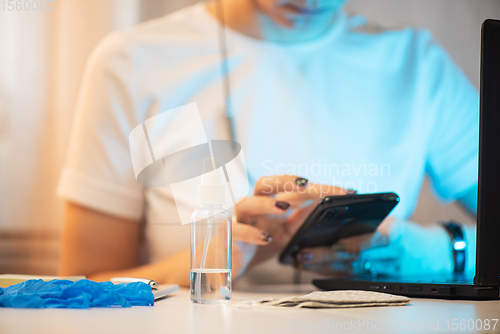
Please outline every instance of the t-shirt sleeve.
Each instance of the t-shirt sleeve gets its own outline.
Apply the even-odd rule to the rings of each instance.
[[[426,166],[426,171],[430,177],[434,188],[438,195],[445,200],[452,200],[459,199],[478,184],[479,97],[477,91],[465,75],[451,59],[442,48],[433,41],[430,33],[423,33],[423,51],[425,59],[422,83],[427,91],[429,111],[430,131],[428,138],[428,151]]]
[[[143,216],[144,190],[136,181],[129,150],[128,137],[133,128],[141,122],[140,102],[137,96],[138,89],[134,80],[133,62],[127,54],[123,39],[119,34],[113,33],[104,39],[96,48],[91,55],[85,70],[79,95],[67,154],[57,190],[59,196],[69,201],[109,214],[135,220]]]

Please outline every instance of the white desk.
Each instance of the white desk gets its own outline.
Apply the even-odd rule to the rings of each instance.
[[[99,308],[87,310],[53,309],[0,309],[0,334],[21,333],[49,333],[53,334],[88,333],[236,333],[278,334],[283,333],[415,333],[464,333],[477,331],[462,330],[452,331],[452,320],[456,318],[458,327],[462,318],[466,322],[471,319],[478,324],[482,321],[484,327],[485,319],[500,319],[500,301],[450,301],[426,299],[414,299],[410,306],[339,309],[312,309],[262,308],[251,305],[248,301],[271,296],[278,296],[300,295],[314,290],[313,286],[303,285],[299,287],[288,286],[274,287],[267,286],[261,287],[259,292],[233,292],[234,304],[222,305],[197,305],[190,303],[188,290],[184,289],[165,299],[156,303],[154,307],[137,307],[122,309]],[[480,331],[486,333],[500,333],[500,323],[496,323],[496,330]],[[343,331],[327,327],[332,325],[342,324]],[[356,328],[351,328],[351,324],[357,324]],[[380,327],[385,322],[385,329]],[[434,329],[429,328],[432,322]],[[368,328],[370,322],[373,329]],[[367,325],[360,327],[363,322]],[[450,324],[448,329],[446,321]],[[394,328],[390,330],[391,323]]]

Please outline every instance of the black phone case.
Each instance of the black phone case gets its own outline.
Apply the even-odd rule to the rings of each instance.
[[[284,249],[279,258],[280,263],[285,264],[290,264],[294,263],[296,254],[302,249],[323,246],[331,246],[340,239],[361,234],[373,232],[387,216],[399,202],[399,196],[394,193],[376,193],[374,194],[328,196],[321,199],[319,203]]]

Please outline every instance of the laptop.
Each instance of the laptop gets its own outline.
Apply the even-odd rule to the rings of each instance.
[[[410,279],[383,277],[364,277],[319,279],[313,280],[313,284],[317,287],[324,290],[363,290],[383,292],[415,297],[427,297],[449,299],[461,299],[482,300],[499,299],[500,253],[500,99],[500,20],[488,20],[483,23],[481,33],[481,62],[479,160],[476,259],[475,277],[469,280],[462,276],[443,277],[419,279]]]

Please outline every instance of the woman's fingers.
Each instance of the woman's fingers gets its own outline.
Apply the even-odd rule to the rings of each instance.
[[[282,201],[289,203],[293,208],[300,207],[306,203],[308,202],[313,203],[317,203],[318,198],[304,191],[296,191],[294,192],[287,192],[281,193],[275,196],[276,201],[277,200]]]
[[[377,247],[365,250],[361,253],[360,257],[367,261],[374,261],[393,260],[397,259],[401,257],[404,251],[399,244],[390,244],[383,247]]]
[[[236,214],[240,222],[248,224],[251,224],[255,217],[260,215],[275,214],[277,215],[285,213],[290,207],[290,204],[284,201],[280,201],[275,199],[271,197],[261,196],[254,196],[252,197],[246,197],[236,205]]]
[[[347,191],[341,188],[320,184],[316,184],[310,183],[306,188],[291,192],[284,192],[277,195],[276,199],[290,203],[292,207],[297,207],[301,205],[305,202],[310,201],[317,202],[317,200],[326,196],[341,195],[346,195]]]
[[[239,241],[259,245],[267,245],[273,241],[273,237],[268,233],[257,228],[253,226],[235,222],[232,226],[232,235],[233,241]]]
[[[303,191],[307,187],[308,181],[307,179],[298,176],[290,175],[275,175],[269,176],[262,177],[256,182],[255,186],[254,195],[257,196],[268,196],[276,194],[283,192]]]
[[[301,263],[311,265],[315,263],[329,263],[351,261],[357,260],[362,252],[369,254],[369,251],[388,244],[388,237],[378,231],[373,233],[360,235],[342,239],[332,246],[330,247],[325,247],[307,248],[300,251],[295,259]],[[378,252],[377,254],[383,257],[389,257],[390,253]]]
[[[382,273],[387,274],[396,274],[400,269],[398,254],[395,250],[390,247],[380,247],[371,249],[364,252],[359,255],[355,253],[349,253],[345,251],[337,251],[333,250],[329,247],[318,247],[320,248],[305,249],[300,252],[297,257],[299,268],[309,271],[313,271],[321,274],[350,275],[367,274],[365,273],[378,274]]]
[[[351,253],[359,254],[363,251],[373,248],[387,245],[389,242],[389,237],[379,231],[374,232],[355,236],[346,238],[340,240],[334,245],[331,247],[336,251],[345,251]]]
[[[355,275],[370,272],[384,272],[380,269],[389,264],[393,265],[398,270],[394,264],[400,254],[399,250],[388,243],[389,237],[379,231],[372,233],[342,239],[331,247],[323,247],[309,248],[301,250],[296,257],[300,267],[305,270],[312,271],[324,274],[347,275]]]
[[[317,198],[322,198],[326,196],[334,196],[345,195],[348,193],[346,189],[341,188],[324,184],[317,184],[311,183],[307,189],[307,193],[311,196]]]

